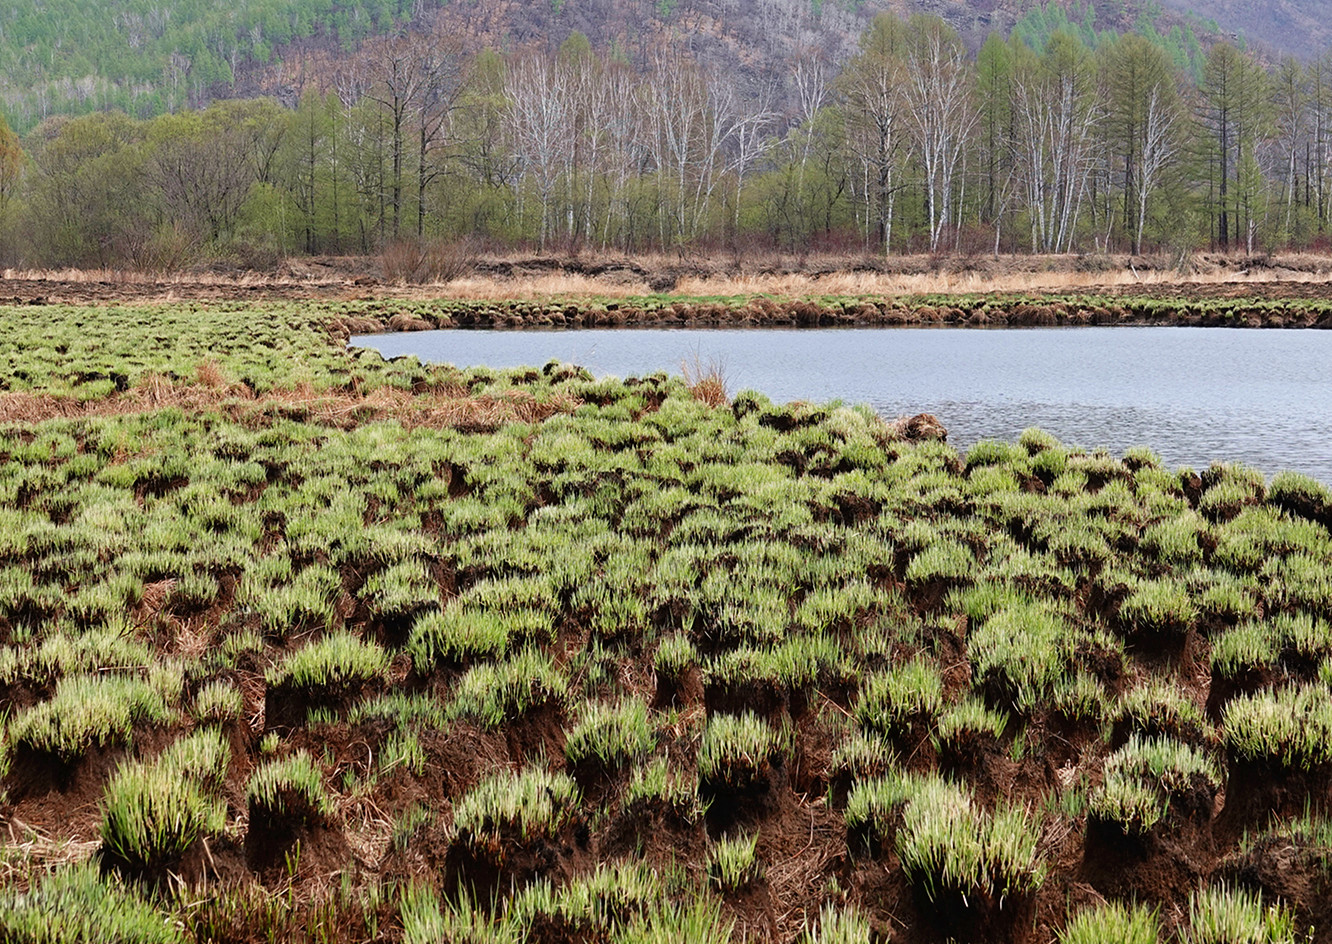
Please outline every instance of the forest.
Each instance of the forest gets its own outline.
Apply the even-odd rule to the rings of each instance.
[[[815,249],[853,253],[1183,252],[1202,247],[1258,253],[1282,249],[1325,248],[1332,215],[1332,52],[1309,62],[1265,62],[1234,43],[1189,50],[1154,32],[1110,36],[1091,29],[1017,30],[1006,40],[995,33],[972,55],[954,29],[936,16],[879,14],[843,62],[812,49],[789,58],[780,83],[717,70],[680,48],[655,52],[642,64],[576,33],[556,49],[519,47],[470,53],[456,35],[400,32],[367,40],[292,108],[272,99],[229,100],[140,120],[117,110],[49,118],[21,137],[6,127],[0,135],[0,258],[11,267],[99,266],[164,271],[214,261],[261,267],[291,255],[347,253],[445,259],[451,247],[580,251],[746,251]]]

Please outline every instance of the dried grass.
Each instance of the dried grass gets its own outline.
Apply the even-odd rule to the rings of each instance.
[[[695,399],[711,407],[720,407],[730,402],[724,362],[717,360],[702,361],[699,355],[695,354],[692,358],[682,361],[681,368],[685,384]]]
[[[448,391],[419,395],[383,387],[366,394],[312,391],[307,385],[287,391],[275,391],[258,398],[243,384],[219,387],[196,384],[176,384],[159,376],[148,376],[128,392],[86,402],[47,394],[20,393],[0,394],[0,423],[36,423],[51,419],[123,415],[170,407],[193,411],[222,409],[239,421],[278,408],[299,412],[315,423],[346,428],[364,422],[392,418],[409,428],[421,427],[441,429],[490,430],[508,423],[539,422],[556,414],[573,412],[581,403],[576,397],[558,393],[543,401],[523,390],[506,391],[496,396],[473,396]]]

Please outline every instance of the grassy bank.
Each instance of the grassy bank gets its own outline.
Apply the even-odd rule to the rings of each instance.
[[[582,941],[1293,940],[1329,923],[1332,761],[1332,492],[1310,479],[1231,466],[1169,470],[1145,447],[1121,457],[1070,449],[1038,431],[961,453],[855,408],[771,403],[662,375],[618,382],[559,365],[516,371],[430,367],[342,349],[349,321],[455,309],[292,304],[0,309],[0,791],[0,940]]]

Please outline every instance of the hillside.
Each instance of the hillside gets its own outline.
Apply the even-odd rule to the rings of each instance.
[[[1166,6],[1177,11],[1188,11],[1198,16],[1216,21],[1226,34],[1243,37],[1249,41],[1269,48],[1279,54],[1291,54],[1301,58],[1310,58],[1325,54],[1332,43],[1332,27],[1329,23],[1327,4],[1321,0],[1274,0],[1268,3],[1256,4],[1238,0],[1162,0]]]
[[[1051,14],[1028,0],[615,0],[548,0],[531,4],[514,0],[388,0],[351,4],[337,0],[243,0],[221,7],[199,0],[120,0],[94,5],[82,0],[13,0],[0,13],[0,107],[13,126],[24,131],[51,114],[76,113],[118,107],[142,117],[236,95],[273,94],[294,101],[306,80],[319,79],[363,39],[397,28],[444,28],[474,48],[560,42],[578,30],[594,44],[639,62],[660,46],[684,46],[700,59],[726,71],[772,74],[798,50],[819,50],[836,60],[851,50],[865,25],[878,11],[938,13],[975,49],[991,31],[1007,32],[1023,24],[1035,33],[1061,22],[1075,21],[1082,31],[1152,29],[1165,36],[1175,28],[1182,41],[1208,32],[1197,18],[1162,9],[1154,0],[1096,0],[1090,5],[1050,2]],[[1323,44],[1327,31],[1315,23],[1288,37],[1290,50],[1307,54]],[[1283,37],[1277,32],[1263,37],[1280,45]],[[1225,19],[1222,28],[1234,30],[1237,20]]]

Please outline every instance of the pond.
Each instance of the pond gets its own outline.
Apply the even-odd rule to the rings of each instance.
[[[949,431],[949,441],[962,451],[982,438],[1013,439],[1026,427],[1042,427],[1070,445],[1107,448],[1117,454],[1134,445],[1148,445],[1169,464],[1204,468],[1212,461],[1245,462],[1268,474],[1291,468],[1332,484],[1332,332],[1176,327],[1049,328],[614,329],[491,331],[455,330],[353,337],[352,345],[376,348],[387,357],[412,354],[427,362],[493,367],[540,366],[553,359],[585,366],[595,374],[625,377],[661,371],[679,373],[684,362],[720,365],[731,393],[754,388],[777,402],[800,400],[865,403],[887,418],[933,412]]]

